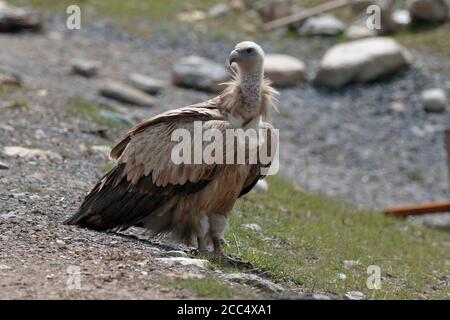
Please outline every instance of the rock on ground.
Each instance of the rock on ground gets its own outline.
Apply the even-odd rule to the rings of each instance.
[[[228,4],[224,3],[220,3],[211,7],[208,11],[208,17],[212,18],[216,18],[225,15],[230,12],[230,7]]]
[[[209,261],[204,259],[195,259],[183,257],[172,257],[168,258],[157,258],[156,260],[170,266],[174,266],[193,267],[201,269],[208,269],[212,266],[211,265]]]
[[[7,146],[9,147],[4,147],[3,152],[6,155],[10,157],[16,157],[23,158],[29,160],[36,159],[49,161],[52,160],[62,161],[62,156],[55,152],[46,150],[36,149],[27,148],[18,146]]]
[[[133,73],[129,75],[129,81],[132,86],[140,90],[150,94],[156,94],[162,91],[167,85],[168,84],[164,81],[157,79],[144,75],[136,73]]]
[[[100,67],[100,63],[96,61],[81,59],[74,59],[71,63],[72,72],[76,74],[81,75],[87,77],[91,77],[96,75],[97,74]]]
[[[325,55],[321,60],[319,70],[314,80],[315,84],[333,88],[339,88],[351,82],[365,83],[399,71],[410,64],[411,58],[407,50],[394,40],[390,38],[382,37],[377,37],[366,39],[358,40],[336,45],[327,51]]]
[[[408,8],[413,18],[416,19],[429,22],[440,22],[448,20],[450,11],[449,4],[447,0],[408,0]]]
[[[22,83],[20,76],[13,74],[6,74],[0,73],[0,85],[11,85],[20,86]]]
[[[345,30],[345,25],[342,21],[331,15],[320,15],[322,16],[317,16],[307,19],[305,23],[298,30],[301,35],[310,36],[317,36],[321,35],[328,36],[333,36],[337,35],[341,33]]]
[[[438,88],[433,89],[424,90],[421,94],[421,98],[425,112],[433,112],[437,113],[445,111],[447,107],[448,101],[447,96],[445,90]]]
[[[282,54],[267,54],[265,58],[264,67],[264,71],[266,76],[272,81],[274,86],[283,87],[295,86],[302,82],[306,77],[306,67],[303,61],[291,56]]]
[[[140,106],[145,106],[150,107],[156,105],[156,99],[149,95],[141,91],[127,85],[118,82],[112,81],[107,81],[101,86],[100,90],[100,94],[106,97],[120,101],[125,103],[132,104]]]
[[[367,26],[363,25],[350,25],[345,32],[345,38],[351,40],[355,40],[377,36],[377,32],[374,30],[369,29]]]
[[[9,166],[7,164],[0,161],[0,170],[8,170],[9,168]]]
[[[261,18],[264,23],[279,19],[287,16],[292,13],[293,4],[293,0],[260,0],[255,6],[256,9]]]
[[[223,88],[220,84],[229,79],[229,74],[223,65],[202,57],[196,56],[183,57],[176,63],[174,65],[172,71],[172,79],[174,84],[178,86],[197,89],[212,92],[220,92]]]
[[[366,299],[366,295],[365,297],[364,293],[357,291],[350,291],[345,294],[345,297],[350,300],[364,300]]]
[[[42,29],[42,22],[40,16],[34,13],[21,8],[14,7],[7,4],[3,1],[0,1],[0,32],[17,32],[26,30],[27,31],[38,31]]]
[[[254,274],[240,273],[230,273],[232,274],[227,274],[223,276],[223,280],[224,279],[231,282],[241,283],[239,284],[245,284],[259,288],[259,289],[273,293],[278,293],[284,291],[283,287],[269,280],[260,277]]]

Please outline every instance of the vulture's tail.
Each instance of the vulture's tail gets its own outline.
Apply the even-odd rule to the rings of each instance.
[[[102,177],[92,190],[85,198],[79,210],[72,216],[63,222],[65,224],[74,225],[99,231],[116,230],[124,230],[132,226],[144,226],[150,229],[156,234],[167,231],[170,227],[172,222],[171,215],[167,214],[152,215],[154,211],[168,203],[171,198],[180,195],[185,195],[197,192],[205,187],[209,181],[205,180],[194,183],[187,183],[183,185],[173,185],[169,184],[165,187],[157,186],[153,183],[151,175],[141,177],[137,183],[133,184],[129,181],[124,174],[125,164],[119,164],[114,168]],[[168,213],[171,208],[165,208]]]
[[[64,224],[71,225],[75,225],[86,228],[102,231],[108,230],[118,226],[109,218],[109,223],[105,223],[105,219],[101,218],[107,213],[117,207],[117,203],[122,203],[124,196],[123,192],[114,189],[115,182],[122,176],[123,167],[119,165],[115,167],[110,171],[104,175],[91,191],[85,198],[82,204],[77,212],[63,222]]]

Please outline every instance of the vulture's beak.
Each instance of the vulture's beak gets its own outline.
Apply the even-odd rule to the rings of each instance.
[[[230,67],[234,61],[235,63],[239,57],[240,53],[240,50],[238,49],[233,50],[230,54],[229,59],[229,61]]]

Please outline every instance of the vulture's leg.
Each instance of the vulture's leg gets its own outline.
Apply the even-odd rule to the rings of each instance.
[[[207,246],[206,243],[205,238],[201,236],[197,236],[198,249],[197,247],[197,249],[199,253],[204,253],[208,252]]]
[[[200,227],[197,233],[197,238],[198,252],[201,253],[206,253],[209,251],[208,250],[205,238],[207,233],[208,233],[210,227],[209,220],[207,216],[204,216],[200,221]]]
[[[212,214],[209,219],[210,225],[210,232],[212,236],[214,250],[213,248],[213,255],[219,258],[219,260],[224,261],[228,265],[234,267],[251,268],[253,267],[251,263],[242,261],[243,260],[234,259],[224,254],[222,246],[222,239],[224,238],[224,234],[227,223],[226,216],[218,214]]]

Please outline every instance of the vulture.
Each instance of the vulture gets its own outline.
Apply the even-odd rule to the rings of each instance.
[[[231,81],[224,83],[224,89],[220,95],[204,102],[164,112],[140,123],[130,130],[111,151],[110,157],[117,160],[117,165],[104,175],[85,198],[77,212],[63,223],[100,231],[121,231],[133,226],[145,228],[151,236],[171,234],[181,241],[198,246],[198,251],[225,258],[222,245],[228,217],[237,199],[247,193],[267,174],[267,170],[274,161],[277,147],[277,132],[267,121],[271,109],[276,109],[275,100],[276,92],[264,77],[264,52],[258,44],[246,40],[236,45],[228,57],[232,73]],[[180,163],[173,160],[173,149],[180,143],[172,137],[176,131],[195,135],[195,125],[200,123],[205,133],[208,128],[223,135],[253,129],[259,133],[257,142],[252,144],[250,137],[239,138],[238,133],[231,139],[223,139],[223,145],[212,152],[216,156],[223,156],[234,161],[185,161]],[[244,161],[237,161],[239,148],[245,151]],[[208,146],[208,140],[203,138],[199,145],[205,150]],[[264,160],[259,156],[262,148],[268,153]],[[256,159],[249,156],[251,150],[258,150]],[[195,143],[199,139],[194,136],[193,150],[195,155]],[[231,142],[232,148],[224,145]]]

